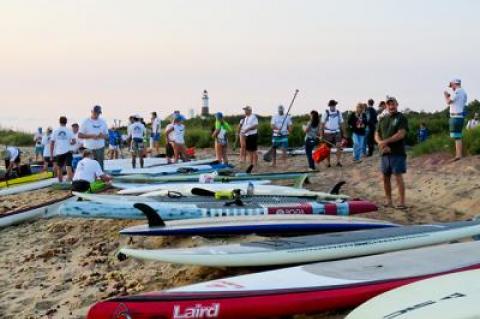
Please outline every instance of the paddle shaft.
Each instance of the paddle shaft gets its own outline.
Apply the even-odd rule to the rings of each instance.
[[[282,130],[284,124],[294,103],[294,102],[299,91],[300,90],[296,89],[293,97],[290,104],[286,114],[285,115],[285,116],[280,127],[280,130]]]

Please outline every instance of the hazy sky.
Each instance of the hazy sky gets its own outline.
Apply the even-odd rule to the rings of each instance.
[[[222,111],[227,114],[240,113],[242,105],[251,104],[257,114],[271,114],[279,103],[288,104],[295,88],[301,89],[293,114],[305,113],[314,108],[323,109],[330,98],[339,99],[341,109],[351,109],[355,103],[371,97],[378,100],[389,94],[396,96],[403,108],[434,110],[444,107],[442,92],[451,77],[461,77],[470,99],[477,98],[480,91],[480,46],[478,32],[480,28],[480,1],[472,0],[390,0],[352,1],[260,0],[121,1],[117,0],[42,1],[0,0],[0,104],[1,110],[0,125],[31,130],[40,125],[56,125],[58,116],[63,115],[79,120],[88,115],[93,104],[98,103],[104,107],[104,117],[110,121],[114,118],[126,119],[133,112],[145,113],[156,109],[162,117],[176,108],[186,113],[192,108],[200,112],[202,89],[208,89],[211,99],[211,111]]]

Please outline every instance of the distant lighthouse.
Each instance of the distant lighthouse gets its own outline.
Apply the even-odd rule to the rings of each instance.
[[[209,99],[207,90],[204,90],[203,93],[202,99],[202,103],[201,116],[203,117],[207,117],[209,114]]]

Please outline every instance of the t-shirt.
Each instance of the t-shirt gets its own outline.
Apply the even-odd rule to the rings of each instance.
[[[157,117],[154,119],[153,119],[151,127],[152,127],[152,134],[160,133],[161,129],[161,120]]]
[[[450,105],[450,116],[453,117],[463,117],[464,115],[464,110],[467,103],[467,95],[464,89],[463,88],[459,88],[457,89],[456,89],[452,98],[451,97],[452,102]]]
[[[80,127],[79,132],[83,134],[89,134],[97,135],[103,133],[106,137],[108,134],[108,128],[106,123],[103,119],[99,118],[95,120],[91,118],[86,118],[82,123]],[[84,146],[88,149],[94,150],[102,148],[105,146],[105,139],[94,139],[88,138],[90,139],[84,139]]]
[[[84,158],[78,162],[73,179],[74,181],[79,180],[83,180],[87,181],[91,183],[95,181],[95,179],[103,175],[104,174],[99,163],[95,160],[88,158]]]
[[[38,132],[37,131],[34,135],[34,139],[36,147],[37,146],[41,146],[43,144],[41,143],[42,137],[42,133]]]
[[[42,137],[42,141],[41,143],[44,147],[43,153],[43,157],[50,157],[50,148],[51,136],[53,135],[47,133]]]
[[[169,134],[168,132],[167,138],[168,142],[173,142],[174,140],[174,133],[172,130]],[[173,129],[173,124],[171,123],[166,126],[165,131],[169,131],[172,127]]]
[[[352,112],[348,119],[348,125],[353,133],[357,134],[358,135],[365,135],[366,131],[367,121],[367,117],[365,113],[360,113],[362,114],[358,117],[356,112]]]
[[[292,121],[290,116],[288,115],[284,115],[274,114],[276,115],[272,116],[271,123],[274,127],[273,137],[274,136],[287,136],[288,134],[288,127],[292,126]]]
[[[246,136],[257,134],[257,128],[256,128],[252,130],[247,130],[250,128],[256,125],[258,125],[258,121],[257,117],[253,114],[252,114],[248,116],[247,116],[243,119],[240,121],[241,127],[241,133],[242,133]]]
[[[231,131],[231,127],[230,126],[226,121],[222,121],[216,120],[215,125],[215,129],[220,131],[218,132],[217,138],[219,142],[225,142],[227,138],[227,133]]]
[[[173,141],[178,144],[185,144],[184,136],[185,132],[185,126],[182,124],[173,124]]]
[[[324,129],[325,133],[337,133],[341,132],[341,125],[343,122],[342,113],[338,110],[332,111],[328,109],[327,109],[322,116],[321,121],[324,125]]]
[[[128,131],[128,135],[133,139],[139,139],[143,140],[143,139],[145,135],[145,125],[144,125],[140,122],[135,122],[131,124],[130,124],[127,131]]]
[[[71,145],[71,149],[73,153],[78,153],[79,149],[83,146],[83,140],[79,139],[78,135],[78,131],[77,133],[73,133],[74,138],[75,140],[75,144]]]
[[[312,126],[310,121],[307,125],[306,135],[305,136],[305,140],[308,139],[317,139],[319,135],[320,127],[320,125],[315,126],[317,127],[312,127]]]
[[[113,129],[109,129],[108,132],[109,145],[113,146],[117,146],[119,145],[121,141],[121,137],[119,132],[118,131]]]
[[[377,129],[378,134],[382,140],[386,139],[396,134],[399,130],[404,129],[408,132],[408,121],[406,117],[400,112],[396,112],[396,113],[383,116],[380,120]],[[392,151],[388,154],[395,155],[406,155],[405,148],[405,138],[398,141],[391,143],[387,145]]]
[[[71,151],[71,143],[74,137],[73,133],[71,130],[64,126],[60,126],[60,127],[54,130],[52,134],[51,141],[52,142],[54,142],[54,156],[61,155],[67,153]]]
[[[15,161],[19,155],[20,153],[19,149],[15,147],[11,146],[7,147],[6,149],[9,161]]]

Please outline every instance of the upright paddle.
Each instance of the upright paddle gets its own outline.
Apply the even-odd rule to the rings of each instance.
[[[300,90],[296,89],[293,97],[289,106],[289,107],[280,127],[280,129],[281,131],[283,127],[291,109],[298,93],[299,91]],[[272,160],[273,152],[277,152],[276,151],[273,147],[273,146],[264,154],[263,159],[263,160],[267,162],[271,162]]]

